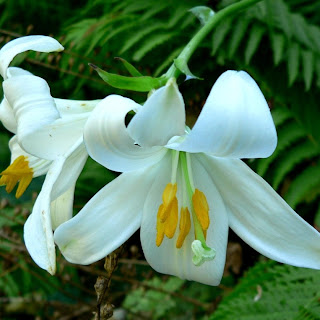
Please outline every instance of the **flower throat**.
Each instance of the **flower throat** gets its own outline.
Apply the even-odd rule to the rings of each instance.
[[[192,172],[190,155],[186,152],[172,151],[172,170],[171,181],[166,186],[162,195],[162,203],[159,207],[157,215],[157,226],[156,245],[159,247],[162,243],[165,236],[171,240],[174,236],[179,223],[179,227],[178,236],[176,242],[176,248],[180,249],[183,245],[186,238],[190,232],[192,221],[194,228],[194,234],[195,240],[191,243],[191,248],[194,254],[192,261],[198,267],[206,261],[211,260],[215,257],[215,250],[207,246],[206,241],[207,231],[210,225],[209,208],[205,194],[194,186]],[[179,208],[177,196],[177,171],[180,169],[182,173],[182,194],[180,206],[180,221],[179,218]]]

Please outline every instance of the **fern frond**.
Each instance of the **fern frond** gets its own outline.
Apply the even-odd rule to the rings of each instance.
[[[279,155],[283,151],[291,145],[296,142],[301,138],[306,137],[305,131],[296,123],[292,121],[282,127],[278,128],[278,144],[276,149],[274,153],[269,157],[265,159],[261,159],[258,164],[257,169],[258,174],[263,175],[265,174],[270,165]]]
[[[231,294],[223,299],[216,311],[211,315],[210,320],[270,320],[299,319],[307,320],[309,316],[297,318],[298,316],[303,315],[302,310],[312,311],[308,314],[313,314],[312,310],[317,310],[320,304],[319,301],[320,293],[319,289],[320,281],[320,271],[293,267],[286,265],[276,265],[275,262],[268,261],[257,263],[242,279]]]
[[[133,56],[133,60],[136,61],[140,61],[146,54],[159,45],[160,45],[173,38],[178,35],[175,33],[170,32],[168,33],[158,34],[153,36],[152,38],[148,38],[141,47],[137,50]]]
[[[265,34],[266,30],[265,28],[258,24],[256,24],[252,26],[246,48],[244,53],[246,65],[250,63],[252,57],[257,50],[260,43],[264,34]]]
[[[320,173],[320,163],[308,167],[293,180],[287,192],[284,197],[288,204],[294,208],[302,201],[310,201],[318,195],[320,194],[320,179],[319,181]]]
[[[298,144],[291,148],[281,157],[277,159],[277,165],[274,171],[273,175],[273,179],[272,186],[276,189],[279,187],[280,183],[284,180],[285,176],[289,174],[296,166],[306,160],[309,160],[315,157],[319,154],[313,143],[309,140],[303,140]]]

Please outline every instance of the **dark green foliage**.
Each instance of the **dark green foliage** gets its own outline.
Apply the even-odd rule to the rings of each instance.
[[[312,0],[263,0],[255,6],[221,22],[206,38],[187,65],[193,74],[205,80],[178,81],[186,103],[188,117],[196,118],[215,79],[226,69],[246,70],[255,78],[269,102],[278,133],[278,147],[270,158],[250,161],[250,165],[260,174],[304,217],[312,224],[320,227],[320,3]],[[146,94],[135,94],[122,90],[115,90],[104,83],[87,64],[92,63],[111,73],[136,76],[140,74],[158,77],[166,71],[202,24],[188,9],[205,4],[216,11],[237,0],[199,1],[90,0],[86,1],[8,1],[0,0],[0,46],[20,34],[52,34],[64,44],[66,50],[62,53],[42,54],[31,52],[19,56],[14,62],[48,80],[53,96],[62,98],[95,99],[114,93],[132,97],[138,102],[144,102]],[[122,305],[126,308],[130,319],[183,319],[260,320],[270,319],[283,320],[320,320],[320,272],[278,265],[273,262],[260,262],[242,276],[229,275],[230,284],[239,282],[234,289],[224,284],[217,288],[155,274],[148,266],[136,267],[134,260],[142,260],[143,256],[137,235],[130,240],[130,249],[126,251],[127,268],[118,268],[119,281],[111,288],[110,299],[118,307]],[[41,189],[41,180],[33,182],[24,196],[18,200],[0,188],[0,318],[9,319],[2,316],[3,309],[22,299],[24,308],[18,315],[42,316],[46,319],[59,319],[81,309],[78,305],[88,307],[83,319],[91,319],[96,301],[93,286],[96,276],[104,268],[99,263],[87,271],[68,264],[58,255],[58,274],[53,278],[37,267],[25,251],[22,236],[24,222],[30,212],[33,202],[32,193]],[[75,213],[103,186],[118,176],[89,159],[76,185]],[[0,132],[0,171],[8,165],[10,155],[7,145],[10,135],[2,126]],[[114,58],[119,56],[135,66],[136,70]],[[243,271],[252,264],[244,259]],[[130,255],[131,249],[136,255]]]
[[[319,320],[320,318],[320,288],[320,271],[294,267],[286,265],[277,265],[273,262],[269,261],[267,262],[260,262],[247,272],[231,294],[222,301],[215,312],[210,318],[210,320],[293,320]]]

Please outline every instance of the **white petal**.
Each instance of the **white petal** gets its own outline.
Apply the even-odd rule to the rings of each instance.
[[[24,238],[26,246],[33,260],[42,268],[53,274],[55,273],[55,248],[51,220],[57,222],[58,218],[50,216],[56,212],[51,212],[51,202],[67,192],[73,187],[82,169],[87,156],[84,150],[84,145],[79,141],[68,154],[59,158],[53,162],[47,174],[42,188],[36,201],[32,212],[24,226]],[[71,216],[71,212],[65,211],[63,214],[65,218],[59,217],[60,221],[65,220]],[[72,205],[64,208],[72,211]],[[73,197],[69,191],[69,196]]]
[[[0,120],[5,128],[13,133],[16,133],[17,131],[17,123],[14,114],[13,110],[6,98],[5,99],[5,96],[0,105]]]
[[[110,95],[101,101],[96,107],[88,119],[85,126],[84,133],[84,139],[89,155],[95,160],[104,166],[114,171],[122,172],[136,170],[149,166],[161,160],[167,150],[161,147],[143,148],[134,144],[134,140],[130,136],[125,125],[125,118],[128,112],[132,110],[141,107],[136,103],[130,99],[115,95]]]
[[[24,240],[28,251],[32,258],[39,267],[46,270],[53,275],[56,270],[56,266],[55,249],[52,231],[50,215],[50,196],[51,186],[44,184],[42,189],[36,201],[31,214],[28,218],[24,226]]]
[[[262,158],[270,156],[276,148],[277,141],[276,130],[269,109],[268,105],[261,91],[253,79],[245,72],[227,71],[221,75],[214,85],[199,117],[191,132],[180,145],[176,143],[169,147],[179,150],[190,152],[203,152],[210,153],[219,157],[244,158]]]
[[[171,169],[169,164],[163,167],[162,173],[154,183],[151,189],[145,204],[141,228],[141,239],[143,250],[147,260],[155,270],[162,273],[174,275],[185,279],[192,280],[211,285],[219,285],[224,269],[227,242],[228,228],[228,219],[225,207],[220,195],[206,171],[203,167],[196,159],[192,158],[193,162],[192,166],[193,170],[195,187],[204,192],[206,196],[210,209],[210,225],[207,234],[207,243],[209,247],[216,250],[216,256],[212,261],[208,261],[199,266],[195,266],[192,261],[193,253],[191,247],[192,243],[195,239],[193,225],[180,250],[176,248],[176,243],[178,236],[178,226],[174,237],[171,239],[165,238],[159,248],[156,245],[156,225],[158,208],[162,202],[162,194],[166,184],[170,182],[171,178]],[[181,175],[179,174],[177,195],[179,204],[179,213],[182,203],[182,190],[183,188]]]
[[[17,124],[14,113],[12,108],[9,104],[5,96],[0,105],[0,120],[3,124],[6,129],[14,133],[18,132],[17,131]],[[7,74],[9,78],[11,77],[23,75],[31,75],[31,73],[23,69],[14,67],[8,68],[7,73]]]
[[[174,136],[183,135],[185,130],[185,110],[183,98],[177,87],[175,80],[168,81],[167,85],[155,91],[148,99],[143,106],[139,109],[137,113],[130,122],[128,126],[128,131],[132,138],[142,147],[163,146]]]
[[[80,114],[87,113],[89,114],[101,100],[95,100],[87,101],[63,99],[54,98],[55,104],[62,118],[70,116],[72,117],[76,116]]]
[[[7,74],[8,78],[19,76],[26,75],[33,75],[32,73],[28,71],[18,67],[9,67],[7,70]]]
[[[291,209],[287,203],[258,175],[253,172],[249,167],[240,160],[234,159],[221,159],[202,155],[201,160],[206,167],[211,168],[207,171],[211,176],[219,190],[228,209],[230,227],[246,242],[255,249],[264,255],[277,261],[301,267],[320,269],[320,233],[316,230]]]
[[[55,240],[65,258],[71,262],[81,264],[89,264],[103,258],[117,248],[129,238],[140,226],[143,207],[146,195],[152,183],[160,173],[156,165],[153,167],[132,172],[124,173],[100,190],[85,206],[75,217],[58,227],[54,233]]]
[[[73,205],[74,195],[75,183],[74,185],[67,190],[67,191],[51,202],[51,217],[52,229],[54,230],[61,224],[72,218],[73,210]]]
[[[18,142],[17,136],[15,134],[15,136],[11,138],[9,142],[9,146],[11,153],[11,163],[20,156],[25,156],[27,159],[29,163],[29,167],[33,169],[33,178],[36,177],[46,174],[50,167],[52,163],[52,161],[39,158],[33,156],[24,151],[20,146]]]
[[[7,69],[10,63],[17,54],[30,50],[42,52],[46,52],[61,51],[65,48],[56,40],[50,37],[46,36],[36,35],[28,36],[18,38],[11,41],[1,48],[0,53],[0,73],[5,80],[7,76]]]
[[[20,145],[29,153],[41,158],[52,160],[68,151],[83,134],[83,128],[89,113],[87,112],[74,116],[61,118],[54,101],[50,94],[50,89],[46,81],[39,77],[26,75],[22,76],[12,77],[4,81],[3,85],[5,95],[13,109],[18,123],[18,136]]]

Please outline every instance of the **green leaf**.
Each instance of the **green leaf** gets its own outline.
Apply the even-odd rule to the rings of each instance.
[[[214,15],[214,11],[210,8],[205,6],[198,6],[188,10],[191,12],[199,19],[201,24],[204,25],[207,23],[210,18]]]
[[[272,34],[271,32],[270,38],[273,51],[274,64],[277,65],[279,64],[283,57],[286,40],[284,36],[280,33],[273,32]]]
[[[301,54],[302,60],[303,70],[303,74],[305,85],[305,89],[308,91],[310,88],[312,83],[313,73],[313,65],[314,57],[312,51],[306,50],[302,50]]]
[[[284,197],[285,199],[292,208],[295,208],[300,202],[313,200],[312,197],[314,197],[320,192],[320,179],[319,181],[320,173],[320,164],[313,165],[315,166],[310,166],[297,176],[297,178],[291,183],[289,188],[287,192]]]
[[[293,84],[297,77],[299,72],[300,52],[298,44],[295,42],[294,42],[289,46],[288,53],[288,64],[287,62],[288,72],[289,86],[291,86]]]
[[[165,78],[155,78],[147,76],[137,77],[128,77],[110,73],[107,72],[94,65],[90,64],[90,66],[94,68],[98,73],[101,78],[111,86],[120,89],[136,91],[141,92],[148,92],[153,89],[158,88],[164,85],[166,80]]]
[[[282,127],[278,128],[278,144],[276,149],[274,153],[270,157],[263,159],[258,160],[257,171],[259,175],[264,175],[269,167],[272,163],[279,155],[285,149],[298,140],[306,135],[305,131],[295,122],[293,121],[287,124]]]
[[[124,66],[130,74],[131,76],[135,77],[139,77],[143,76],[134,66],[124,59],[119,57],[114,58],[122,62]]]
[[[252,27],[245,51],[245,60],[246,64],[249,64],[252,57],[258,48],[259,45],[266,30],[265,28],[260,25],[256,24],[252,26]]]
[[[230,19],[226,19],[228,20],[223,20],[218,24],[213,33],[213,38],[211,55],[214,55],[218,49],[225,39],[228,33],[231,28],[232,24],[232,20]]]
[[[124,43],[122,49],[121,47],[120,53],[122,53],[128,50],[142,39],[143,39],[151,33],[155,31],[160,29],[160,30],[165,28],[166,24],[161,22],[162,23],[156,23],[148,25],[150,26],[145,26],[134,35],[133,36],[128,38]]]
[[[158,34],[154,35],[153,37],[148,38],[148,40],[144,42],[143,46],[135,52],[133,56],[133,60],[138,61],[139,61],[149,52],[155,47],[159,45],[168,41],[178,34],[172,32],[168,32],[170,33]]]
[[[181,58],[179,58],[174,60],[174,64],[176,67],[178,69],[184,74],[186,75],[186,80],[193,79],[204,80],[200,78],[194,75],[193,75],[188,66],[185,60]]]
[[[274,173],[272,185],[276,190],[286,175],[296,167],[299,164],[305,160],[310,159],[319,155],[318,149],[315,146],[310,140],[303,140],[299,144],[294,146],[284,153],[284,155],[277,160]]]
[[[279,265],[271,261],[258,263],[252,268],[245,275],[231,293],[224,298],[215,311],[209,318],[209,320],[294,320],[298,319],[303,320],[319,320],[319,316],[313,317],[303,317],[295,318],[300,315],[303,308],[309,311],[319,310],[319,303],[320,293],[319,289],[320,283],[320,271],[294,267],[286,265]]]
[[[250,22],[250,20],[246,19],[240,19],[236,21],[229,45],[229,58],[232,58],[237,50],[243,38],[246,34],[248,29],[248,26]]]
[[[272,110],[272,114],[273,120],[276,126],[277,127],[281,125],[289,119],[291,119],[293,116],[291,112],[286,108],[283,108],[279,107]]]
[[[313,43],[311,42],[309,37],[308,36],[308,29],[304,18],[299,14],[293,14],[292,16],[291,14],[292,22],[292,23],[294,27],[294,34],[296,39],[300,42],[307,47],[314,47]]]
[[[315,215],[315,219],[314,222],[315,226],[319,228],[320,226],[320,203],[319,201],[318,209]]]

